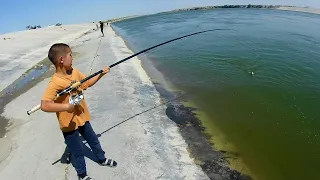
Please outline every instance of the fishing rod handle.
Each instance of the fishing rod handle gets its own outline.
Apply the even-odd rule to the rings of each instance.
[[[27,114],[30,115],[40,109],[41,105],[40,107],[40,104],[36,106],[30,110],[27,111]]]
[[[73,84],[61,92],[56,95],[55,99],[67,93],[71,90],[79,86],[84,82],[99,74],[103,72],[102,70],[99,71],[87,77],[79,82],[77,82]],[[30,115],[35,112],[39,110],[40,109],[40,105],[38,105],[36,106],[30,110],[27,111],[27,114]]]
[[[30,115],[35,112],[39,110],[41,106],[40,104],[36,106],[30,110],[27,111],[27,114]],[[54,99],[55,101],[59,96],[59,95],[58,93]]]
[[[73,84],[59,93],[56,95],[56,99],[57,98],[65,94],[70,92],[71,90],[76,88],[81,85],[81,82],[77,82]]]

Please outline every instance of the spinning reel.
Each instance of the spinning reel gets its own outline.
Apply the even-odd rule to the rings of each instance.
[[[69,99],[69,103],[73,105],[79,105],[84,98],[83,91],[78,89],[80,88],[79,87],[75,87],[77,88],[71,89],[68,93],[70,94]],[[76,81],[72,81],[71,83],[71,87],[75,82],[76,84]]]

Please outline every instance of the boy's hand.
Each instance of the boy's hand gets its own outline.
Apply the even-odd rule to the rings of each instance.
[[[68,107],[66,107],[66,111],[70,113],[74,112],[75,107],[76,106],[69,103],[65,105]]]
[[[102,73],[103,75],[107,74],[110,70],[110,68],[111,67],[107,66],[103,68],[103,72]]]

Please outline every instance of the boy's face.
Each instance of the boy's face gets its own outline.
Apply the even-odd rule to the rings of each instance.
[[[72,68],[72,63],[73,59],[72,56],[72,52],[70,48],[67,50],[67,54],[63,58],[62,64],[63,62],[63,67],[67,70],[71,70]]]

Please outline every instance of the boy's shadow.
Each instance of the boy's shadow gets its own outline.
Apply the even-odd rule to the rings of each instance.
[[[161,103],[160,104],[146,110],[136,114],[128,118],[117,124],[98,134],[97,135],[98,138],[100,138],[103,134],[120,125],[134,118],[135,117],[152,110],[163,105],[181,98],[185,96],[187,94],[181,94],[174,98]],[[85,156],[93,161],[98,163],[98,160],[90,148],[85,145],[87,143],[82,136],[80,136],[82,143],[83,141],[82,148],[83,147],[82,151],[84,155]],[[53,163],[51,164],[54,165],[60,161],[63,164],[69,164],[71,159],[70,154],[67,148],[67,146],[61,158]],[[167,108],[166,112],[168,110]]]
[[[80,138],[82,142],[82,152],[84,156],[97,163],[98,163],[98,159],[97,158],[89,147],[86,146],[87,143],[86,142],[82,136],[80,136]],[[58,163],[59,162],[63,164],[70,164],[71,160],[71,156],[70,152],[69,152],[67,147],[66,146],[64,153],[63,153],[61,158],[52,163],[52,165],[54,165]]]

